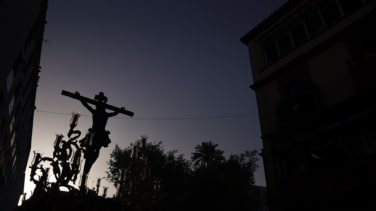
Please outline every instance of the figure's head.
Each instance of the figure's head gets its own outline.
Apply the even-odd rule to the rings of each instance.
[[[107,103],[107,98],[104,94],[103,92],[99,92],[99,94],[95,95],[95,99],[94,97],[95,100],[103,103]]]

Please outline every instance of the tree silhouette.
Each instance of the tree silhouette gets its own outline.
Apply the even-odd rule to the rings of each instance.
[[[195,152],[193,152],[191,158],[193,167],[196,168],[200,168],[204,167],[205,168],[209,168],[216,164],[218,164],[224,161],[225,160],[224,155],[224,151],[217,149],[218,144],[212,143],[214,142],[208,141],[210,142],[203,142],[195,147]]]
[[[142,200],[142,204],[153,202],[154,210],[159,207],[162,210],[172,210],[179,205],[182,205],[182,199],[187,198],[183,195],[188,191],[185,191],[189,177],[189,163],[183,157],[183,155],[178,155],[176,150],[169,151],[165,153],[161,142],[146,142],[146,136],[143,136],[144,142],[139,140],[129,145],[131,146],[122,149],[118,146],[115,147],[108,162],[109,168],[107,175],[110,181],[115,184],[118,190],[118,198],[126,202],[128,207],[136,207],[129,204],[141,203],[141,201],[135,200],[142,194]],[[158,195],[150,194],[158,185]],[[147,174],[147,178],[143,177]]]
[[[109,171],[105,172],[107,173],[107,177],[117,188],[119,184],[122,171],[126,169],[129,166],[132,152],[131,148],[126,148],[122,149],[117,145],[116,144],[114,149],[110,155],[110,159],[107,163],[108,165]]]
[[[226,199],[222,206],[226,208],[225,210],[254,210],[251,208],[256,208],[259,204],[257,196],[251,194],[252,185],[253,185],[255,181],[254,177],[254,173],[258,167],[256,163],[258,160],[258,150],[253,150],[251,151],[246,151],[238,155],[231,155],[224,165],[223,172],[223,194]]]
[[[227,165],[231,164],[236,165],[234,164],[238,165],[238,168],[242,170],[244,174],[242,175],[247,179],[247,183],[252,184],[256,183],[255,182],[254,173],[257,169],[258,167],[257,163],[258,159],[258,151],[256,150],[246,150],[245,152],[238,155],[231,155],[227,161]]]
[[[254,177],[254,173],[257,169],[258,153],[256,150],[246,151],[240,154],[231,155],[226,159],[222,150],[218,149],[218,145],[210,141],[208,142],[203,142],[195,147],[191,157],[191,162],[187,161],[184,157],[175,150],[165,152],[161,142],[146,142],[143,152],[147,158],[147,168],[150,170],[149,174],[151,179],[158,178],[160,189],[159,202],[153,208],[153,210],[165,210],[163,211],[176,210],[251,210],[257,206],[258,201],[250,194],[252,186],[255,182]],[[137,140],[135,143],[131,143],[129,147],[122,149],[117,145],[112,153],[109,163],[108,177],[114,184],[118,184],[117,188],[123,188],[123,190],[130,190],[131,188],[127,186],[120,186],[121,176],[121,169],[128,169],[132,165],[133,153],[138,152],[133,149],[137,144]],[[126,177],[137,179],[138,175],[127,175],[135,171],[127,171]],[[150,199],[145,198],[141,203],[146,203]]]
[[[254,182],[254,172],[258,167],[256,163],[258,159],[258,154],[256,150],[249,151],[236,155],[231,155],[227,160],[223,155],[224,151],[217,149],[218,145],[212,142],[203,142],[195,147],[195,151],[191,156],[194,169],[192,176],[192,191],[190,205],[190,210],[250,210],[255,207],[254,203],[258,203],[250,194],[251,186]]]
[[[111,154],[111,158],[108,164],[109,166],[108,177],[116,186],[118,190],[117,197],[121,202],[124,209],[139,210],[149,210],[156,206],[160,200],[160,191],[161,171],[165,158],[161,144],[161,142],[155,143],[147,143],[147,136],[141,136],[141,138],[133,143],[129,147],[122,149],[117,145]]]
[[[190,187],[189,183],[191,175],[190,163],[184,159],[183,155],[179,155],[177,150],[173,150],[166,153],[166,158],[163,169],[162,182],[163,199],[161,205],[160,210],[184,210],[187,203],[187,199],[190,191],[189,189]]]

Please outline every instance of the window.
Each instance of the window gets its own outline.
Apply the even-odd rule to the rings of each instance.
[[[306,85],[307,80],[306,82],[303,78],[294,78],[287,83],[285,84],[284,91],[284,95],[287,100],[292,102],[297,100],[305,95]]]
[[[17,156],[14,156],[13,161],[12,165],[13,164],[14,171],[15,170],[17,158]]]
[[[333,24],[337,22],[340,18],[341,20],[342,15],[338,7],[338,6],[335,1],[325,6],[321,9],[321,14],[322,14],[325,21],[328,26]]]
[[[14,114],[10,123],[9,128],[10,133],[12,133],[15,127],[15,119]]]
[[[345,15],[351,14],[352,13],[357,10],[357,9],[361,7],[362,3],[362,1],[360,0],[339,0],[339,2],[343,11],[344,11]]]
[[[12,158],[16,157],[16,146],[14,146],[16,145],[12,146]]]
[[[318,108],[319,104],[319,94],[313,82],[310,77],[309,73],[304,69],[307,67],[297,68],[298,72],[292,73],[286,78],[279,80],[279,88],[281,95],[281,109],[287,109],[288,111],[297,112],[310,111]]]
[[[324,27],[324,23],[322,21],[320,16],[318,12],[315,12],[313,13],[305,19],[305,21],[307,28],[308,32],[311,37],[319,33]]]
[[[9,114],[10,116],[12,112],[15,104],[14,96],[12,96],[11,100],[10,100],[8,108]]]
[[[365,156],[371,156],[376,154],[376,136],[375,132],[371,131],[370,131],[361,135],[359,138],[362,149],[362,154]]]
[[[375,64],[376,54],[376,42],[375,38],[376,34],[376,31],[372,32],[374,33],[371,33],[360,41],[360,46],[359,44],[361,57],[363,57],[365,61]],[[374,65],[373,66],[374,68]]]
[[[269,64],[277,60],[279,56],[278,51],[278,49],[275,41],[272,42],[266,45],[265,50],[266,58],[267,56],[267,61]]]
[[[298,25],[294,26],[291,30],[292,37],[294,42],[295,46],[296,47],[300,46],[308,40],[308,37],[304,26],[303,23],[299,23]]]
[[[16,132],[12,133],[11,138],[11,146],[14,146],[15,144],[15,133]]]
[[[286,33],[279,37],[277,41],[278,43],[279,54],[280,56],[284,56],[285,55],[291,51],[293,47],[290,37],[289,33]]]
[[[13,68],[8,74],[6,81],[7,88],[7,92],[9,92],[13,84],[14,78],[14,73]]]

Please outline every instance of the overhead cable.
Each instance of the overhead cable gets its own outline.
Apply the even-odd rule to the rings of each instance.
[[[113,118],[129,120],[141,120],[162,121],[170,121],[191,120],[200,120],[221,119],[240,118],[244,118],[257,115],[255,114],[257,113],[240,113],[236,114],[220,115],[200,116],[194,116],[186,117],[188,116],[182,117],[126,117],[116,116],[111,118]],[[36,109],[36,112],[41,113],[53,114],[58,115],[65,115],[69,116],[72,114],[68,113],[58,112],[43,110]],[[81,116],[87,117],[91,116],[86,114],[81,114]]]

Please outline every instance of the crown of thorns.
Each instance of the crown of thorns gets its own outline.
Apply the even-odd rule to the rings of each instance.
[[[99,94],[95,95],[95,98],[94,99],[98,101],[106,103],[107,102],[107,98],[104,94],[103,92],[99,92]]]

